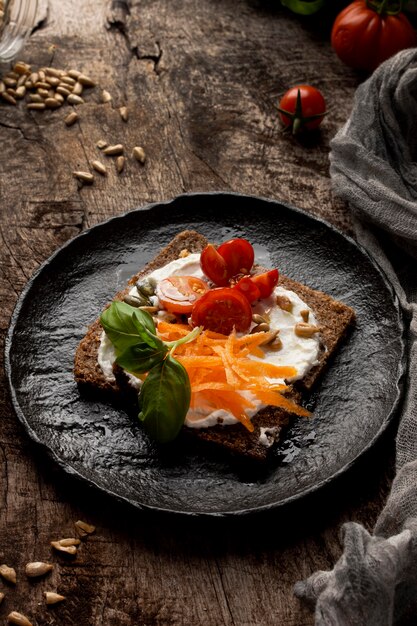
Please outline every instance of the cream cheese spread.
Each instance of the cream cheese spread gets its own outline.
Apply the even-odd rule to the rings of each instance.
[[[291,382],[303,378],[313,366],[317,364],[320,347],[320,340],[317,332],[311,337],[300,337],[295,332],[295,325],[305,321],[303,316],[307,310],[309,324],[317,325],[317,321],[312,311],[304,301],[295,293],[278,285],[269,298],[264,299],[253,306],[253,313],[263,314],[267,311],[271,329],[279,329],[279,337],[282,343],[281,350],[274,350],[262,345],[265,356],[264,360],[254,356],[250,358],[277,365],[294,367],[297,371],[296,375],[287,380]],[[200,254],[190,254],[183,258],[179,258],[156,270],[149,274],[146,278],[153,278],[157,283],[163,279],[173,275],[190,275],[205,279],[200,266]],[[211,411],[207,406],[188,411],[184,425],[194,428],[205,428],[220,424],[225,426],[237,423],[237,419],[227,411],[219,410]],[[98,362],[107,380],[114,381],[113,365],[116,358],[114,347],[103,331],[98,352]],[[277,305],[277,296],[285,296],[291,302],[291,311],[286,311]],[[263,406],[249,393],[248,398],[256,404],[255,408],[247,412],[248,417],[252,418]],[[130,383],[136,389],[140,388],[141,380],[130,374],[126,373]],[[152,302],[155,306],[159,306],[158,293],[158,286],[156,286],[156,295],[151,297]],[[267,445],[268,437],[266,432],[261,434],[262,444]],[[139,295],[135,286],[129,290],[129,295]],[[269,379],[271,383],[283,383],[283,379]],[[164,316],[162,311],[157,315]]]

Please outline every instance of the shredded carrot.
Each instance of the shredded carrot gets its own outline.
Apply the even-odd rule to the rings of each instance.
[[[194,341],[177,346],[175,356],[188,372],[191,386],[191,408],[207,408],[211,410],[221,409],[230,413],[251,432],[255,429],[247,414],[248,410],[255,408],[254,402],[260,402],[265,405],[276,406],[301,416],[306,416],[310,413],[282,394],[289,388],[280,381],[295,375],[297,369],[287,366],[278,366],[261,360],[266,356],[260,346],[274,337],[273,333],[264,332],[249,334],[237,337],[235,331],[227,336],[204,329]],[[160,321],[158,325],[158,334],[166,341],[174,341],[186,335],[191,329],[187,324],[176,324]],[[276,379],[272,382],[268,378]]]

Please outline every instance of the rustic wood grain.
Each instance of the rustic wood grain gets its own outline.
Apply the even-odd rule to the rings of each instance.
[[[129,3],[122,0],[63,0],[56,2],[41,1],[37,26],[22,57],[37,66],[51,62],[57,67],[82,69],[100,85],[86,96],[87,103],[79,107],[80,123],[66,128],[63,110],[41,113],[0,103],[0,296],[0,339],[2,349],[11,312],[19,293],[35,269],[66,240],[104,219],[150,201],[166,199],[187,191],[230,190],[276,198],[303,208],[348,230],[350,218],[345,207],[332,197],[328,169],[329,141],[348,116],[359,77],[338,62],[328,44],[328,23],[297,19],[271,0],[136,0]],[[195,520],[140,514],[95,492],[64,475],[29,440],[14,415],[1,368],[0,403],[0,560],[18,569],[17,586],[0,583],[6,597],[0,608],[0,621],[13,609],[26,613],[34,625],[97,626],[167,625],[294,626],[314,623],[310,611],[296,600],[292,592],[294,583],[317,569],[329,569],[340,555],[339,528],[345,520],[359,520],[371,529],[388,491],[393,432],[354,471],[327,490],[284,513],[226,521]],[[277,99],[288,87],[297,82],[311,82],[324,91],[331,109],[321,131],[302,141],[283,132],[276,118]],[[74,534],[73,522],[81,518],[97,526],[96,533],[84,541],[75,560],[52,554],[49,541]],[[127,165],[121,177],[116,174],[113,161],[101,156],[95,145],[101,138],[127,146]],[[91,161],[98,157],[109,166],[107,178],[97,175],[93,186],[79,187],[71,173],[77,169],[90,170]],[[54,562],[53,573],[40,582],[29,582],[24,575],[24,564],[32,559]],[[61,605],[46,609],[41,595],[45,589],[57,590],[68,598]],[[148,156],[144,168],[129,157],[134,145],[143,145]],[[130,120],[124,124],[116,110],[123,105],[129,106]],[[109,90],[114,100],[105,104],[100,101],[100,89]]]

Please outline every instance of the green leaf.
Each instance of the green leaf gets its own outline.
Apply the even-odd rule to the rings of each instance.
[[[310,15],[315,13],[321,9],[325,5],[325,0],[281,0],[281,4],[289,9],[295,13],[302,15]]]
[[[159,443],[166,443],[176,438],[184,422],[190,404],[191,390],[189,379],[186,371],[183,366],[169,354],[165,360],[153,367],[146,378],[139,395],[140,412],[138,416],[149,436]]]
[[[121,354],[128,348],[133,345],[144,342],[153,347],[157,347],[154,334],[156,332],[154,323],[151,316],[146,312],[137,309],[123,302],[115,301],[101,314],[100,321],[108,337],[115,347],[117,352]]]
[[[136,374],[144,373],[152,369],[156,365],[164,359],[168,351],[168,347],[161,341],[159,349],[155,349],[144,343],[140,343],[136,345],[128,347],[116,360],[116,363],[121,367],[131,373]]]

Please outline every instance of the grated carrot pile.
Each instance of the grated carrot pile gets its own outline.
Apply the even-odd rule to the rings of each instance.
[[[177,346],[174,357],[185,367],[189,376],[191,387],[191,408],[206,407],[212,410],[222,409],[228,411],[250,431],[254,431],[254,426],[246,414],[246,410],[255,408],[255,404],[246,396],[242,395],[243,391],[250,392],[256,399],[264,404],[283,408],[301,416],[308,416],[310,413],[287,398],[282,394],[289,388],[283,384],[272,384],[265,377],[283,379],[296,375],[296,369],[288,366],[278,366],[267,362],[257,361],[249,358],[253,355],[263,358],[265,354],[259,346],[275,336],[271,333],[260,332],[237,337],[234,332],[227,336],[204,329],[194,341]],[[165,341],[176,341],[190,332],[190,326],[182,324],[173,324],[161,321],[158,325],[158,335]]]

